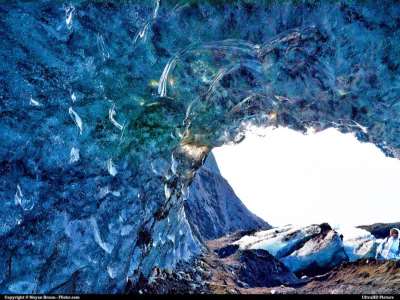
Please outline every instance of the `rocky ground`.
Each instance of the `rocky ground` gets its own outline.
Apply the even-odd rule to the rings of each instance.
[[[365,294],[400,294],[400,262],[391,261],[381,262],[374,260],[361,260],[353,263],[343,263],[340,267],[336,268],[327,274],[326,277],[320,280],[313,280],[302,288],[295,290],[296,293],[320,293],[324,294],[328,293]]]
[[[371,259],[366,259],[353,262],[346,262],[326,273],[310,277],[304,276],[300,279],[266,251],[260,250],[239,250],[230,244],[243,234],[238,233],[207,242],[209,250],[205,253],[189,262],[180,264],[174,271],[161,270],[156,268],[149,280],[143,278],[135,285],[129,282],[126,291],[128,293],[151,294],[249,294],[379,294],[400,294],[400,262],[388,261],[382,262]]]

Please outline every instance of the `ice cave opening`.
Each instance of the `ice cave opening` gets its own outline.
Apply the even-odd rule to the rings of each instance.
[[[252,127],[241,143],[214,148],[213,152],[222,175],[226,178],[238,196],[251,211],[275,227],[290,224],[302,225],[327,222],[335,226],[355,226],[373,223],[388,223],[398,221],[400,187],[398,183],[398,175],[400,171],[400,160],[388,157],[372,143],[362,143],[351,133],[342,133],[333,127],[316,133],[311,127],[305,134],[283,127],[275,128],[271,127],[265,128]]]

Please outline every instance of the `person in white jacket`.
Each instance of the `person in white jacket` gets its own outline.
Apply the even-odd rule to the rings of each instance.
[[[400,260],[400,230],[396,228],[392,228],[390,231],[390,235],[383,240],[378,247],[376,253],[376,259],[396,260]]]

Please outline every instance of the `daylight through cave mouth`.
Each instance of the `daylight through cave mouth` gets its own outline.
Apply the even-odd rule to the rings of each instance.
[[[0,46],[2,59],[0,84],[1,98],[0,195],[4,200],[0,205],[0,266],[9,271],[0,274],[0,291],[6,293],[121,292],[129,279],[135,281],[142,275],[147,278],[154,267],[171,268],[179,261],[188,259],[202,250],[200,239],[193,232],[183,207],[188,187],[207,155],[214,147],[242,141],[248,125],[285,127],[304,133],[311,127],[319,131],[333,127],[344,133],[352,131],[359,140],[375,144],[388,156],[399,158],[400,138],[399,79],[398,4],[383,3],[378,8],[375,3],[272,3],[239,1],[230,5],[212,1],[183,3],[174,1],[157,1],[138,4],[129,2],[119,4],[82,2],[72,4],[37,1],[29,3],[5,3],[0,5],[0,30],[4,39]]]
[[[269,128],[265,129],[253,128],[246,135],[246,139],[238,145],[230,145],[214,148],[212,152],[215,157],[220,172],[232,187],[239,198],[250,210],[273,226],[318,224],[326,222],[333,226],[348,227],[374,223],[389,223],[397,221],[398,215],[392,208],[396,207],[397,199],[400,190],[397,184],[397,175],[400,171],[400,160],[387,157],[373,144],[359,142],[352,133],[344,134],[333,128],[316,133],[310,128],[306,135],[286,128]]]

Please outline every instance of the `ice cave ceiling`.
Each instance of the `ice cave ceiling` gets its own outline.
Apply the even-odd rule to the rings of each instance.
[[[344,132],[353,131],[360,140],[374,143],[389,156],[400,157],[400,74],[400,4],[394,1],[331,2],[305,1],[142,1],[104,2],[82,1],[17,1],[0,3],[0,254],[0,292],[117,292],[123,290],[128,278],[147,276],[153,266],[168,267],[201,251],[201,243],[191,230],[182,205],[187,193],[186,187],[212,147],[243,139],[246,125],[250,123],[260,126],[286,126],[302,132],[311,126],[319,130],[334,126]]]

